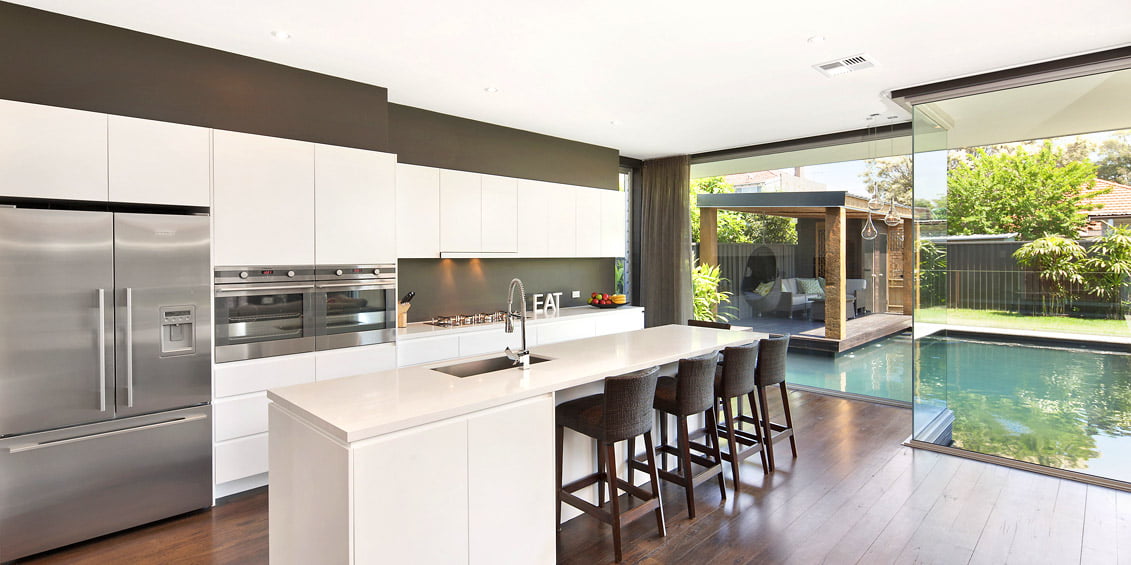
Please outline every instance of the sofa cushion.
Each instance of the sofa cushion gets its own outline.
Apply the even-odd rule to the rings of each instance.
[[[812,296],[819,297],[824,297],[824,289],[815,278],[800,278],[796,279],[798,287],[801,293]]]
[[[762,296],[766,296],[772,289],[774,285],[774,281],[768,281],[760,284],[755,288],[753,292],[757,294]]]
[[[781,281],[781,289],[783,292],[798,293],[797,284],[797,279],[793,278],[782,278]]]

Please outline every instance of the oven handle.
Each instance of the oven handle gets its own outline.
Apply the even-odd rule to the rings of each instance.
[[[292,290],[311,289],[315,286],[311,284],[289,285],[259,285],[237,284],[239,285],[221,286],[216,286],[216,292],[229,292],[250,291],[273,290]]]
[[[395,283],[391,282],[387,284],[383,284],[379,282],[371,283],[344,282],[340,283],[322,283],[316,284],[317,288],[340,288],[351,287],[359,290],[372,289],[388,289],[395,288]]]

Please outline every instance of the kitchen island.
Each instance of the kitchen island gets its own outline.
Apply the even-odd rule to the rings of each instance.
[[[604,378],[763,338],[765,334],[672,325],[534,347],[532,354],[550,359],[525,371],[515,368],[460,379],[432,369],[468,359],[434,363],[269,391],[270,459],[270,546],[272,563],[551,563],[555,561],[554,398]]]

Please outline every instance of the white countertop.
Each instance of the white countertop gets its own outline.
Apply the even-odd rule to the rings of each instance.
[[[461,379],[432,369],[470,360],[497,357],[498,353],[412,366],[371,374],[268,390],[268,398],[323,432],[343,442],[353,442],[600,380],[606,377],[666,363],[766,337],[764,333],[671,325],[533,347],[532,353],[553,360],[535,364],[527,371],[516,368]]]
[[[397,339],[402,340],[426,337],[432,337],[503,328],[503,322],[484,324],[475,324],[459,326],[436,326],[426,322],[415,322],[398,329]],[[636,311],[644,311],[643,307],[625,305],[617,308],[598,308],[586,305],[559,309],[558,313],[551,315],[527,313],[527,320],[528,326],[557,321],[575,319],[590,316],[594,316],[617,312]]]

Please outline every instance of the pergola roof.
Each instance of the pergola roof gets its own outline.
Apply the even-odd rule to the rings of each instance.
[[[720,194],[697,194],[697,207],[796,218],[811,218],[824,219],[827,207],[843,207],[847,218],[865,219],[868,215],[867,199],[851,195],[844,191],[815,191],[811,192],[730,193]],[[901,219],[912,219],[912,208],[896,203],[896,211]],[[888,206],[885,202],[884,208],[877,212],[872,212],[873,217],[878,219],[886,213]]]

